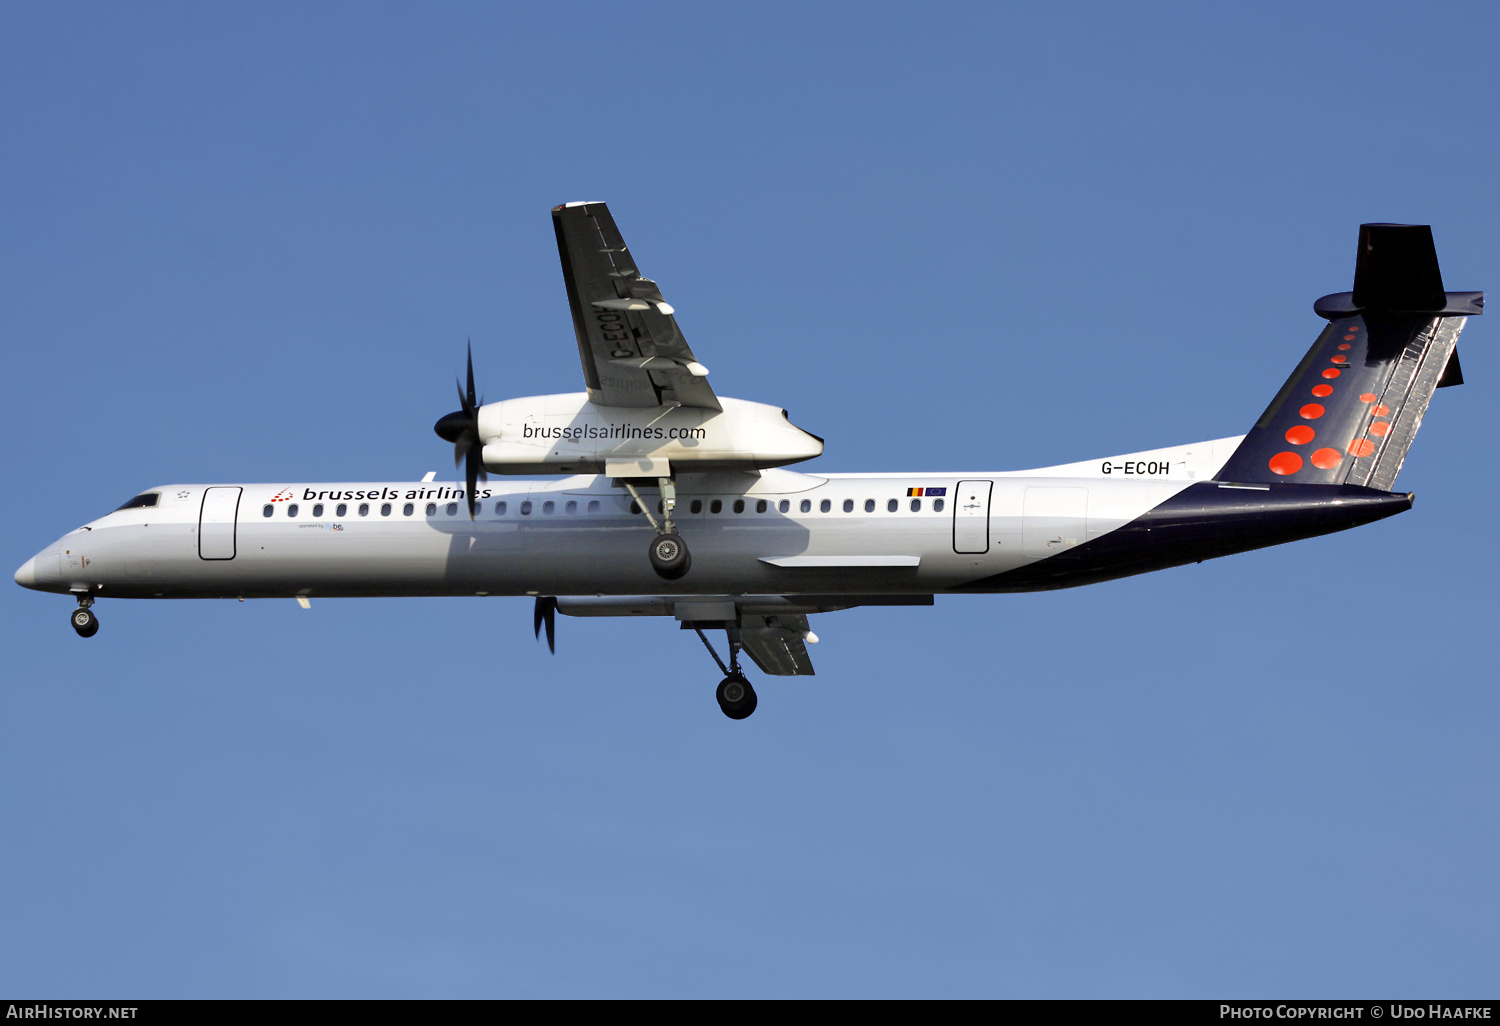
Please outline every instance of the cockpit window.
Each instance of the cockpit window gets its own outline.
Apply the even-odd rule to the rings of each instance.
[[[116,509],[119,511],[140,508],[154,508],[158,506],[160,493],[143,493],[132,498]]]

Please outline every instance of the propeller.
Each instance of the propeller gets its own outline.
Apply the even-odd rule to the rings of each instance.
[[[475,497],[477,481],[488,478],[482,461],[483,443],[478,427],[478,412],[483,403],[476,396],[472,358],[472,345],[470,341],[467,362],[467,394],[461,384],[457,388],[462,409],[446,415],[436,422],[434,429],[437,435],[455,446],[454,460],[456,468],[463,461],[466,478],[466,493],[471,520],[476,516],[479,501]]]
[[[537,597],[534,609],[534,634],[538,639],[544,626],[550,652],[555,653],[555,618],[557,606],[557,601],[555,597]]]

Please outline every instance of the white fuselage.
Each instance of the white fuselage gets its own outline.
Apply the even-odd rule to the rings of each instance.
[[[479,487],[480,511],[471,521],[460,482],[162,486],[156,507],[119,510],[61,537],[19,570],[17,581],[40,590],[138,598],[448,595],[928,595],[1035,563],[1113,531],[1194,483],[1210,479],[1240,440],[1220,440],[1028,472],[852,475],[815,475],[784,470],[679,475],[676,526],[692,553],[692,571],[680,580],[662,580],[644,557],[653,531],[622,485],[602,475],[580,475],[557,480],[492,479]],[[659,492],[642,487],[641,498],[656,504]]]

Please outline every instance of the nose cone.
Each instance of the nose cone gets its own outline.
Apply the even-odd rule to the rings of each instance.
[[[35,559],[34,557],[25,562],[14,574],[14,579],[17,584],[29,588],[34,588],[37,582]]]
[[[451,443],[457,443],[462,435],[467,431],[471,430],[474,424],[473,418],[463,411],[455,411],[439,419],[434,426],[435,433],[441,438]]]

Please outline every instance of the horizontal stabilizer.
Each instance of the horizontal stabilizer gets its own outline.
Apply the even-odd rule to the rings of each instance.
[[[1430,226],[1375,223],[1361,225],[1352,298],[1357,306],[1364,309],[1399,310],[1439,310],[1447,304]]]

